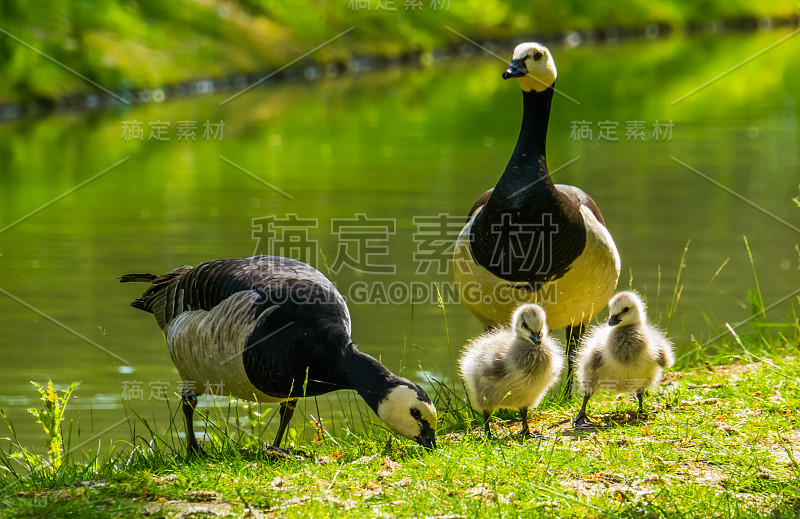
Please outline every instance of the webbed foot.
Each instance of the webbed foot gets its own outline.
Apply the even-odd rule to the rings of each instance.
[[[579,413],[577,417],[573,420],[573,428],[577,428],[596,427],[598,424],[588,419],[587,415],[584,413]]]

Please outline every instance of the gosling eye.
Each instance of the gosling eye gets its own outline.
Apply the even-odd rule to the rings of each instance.
[[[629,307],[624,307],[620,313],[627,313],[630,309]]]
[[[530,329],[528,325],[526,324],[528,323],[523,322],[521,325],[522,328],[526,330],[528,330]]]
[[[543,56],[543,53],[537,50],[535,51],[534,52],[533,57],[534,61],[540,61]]]
[[[421,413],[419,409],[415,408],[411,408],[410,413],[412,417],[416,420],[420,420],[421,418]]]

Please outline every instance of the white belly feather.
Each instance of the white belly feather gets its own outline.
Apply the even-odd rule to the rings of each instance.
[[[243,291],[230,296],[210,311],[200,310],[184,311],[168,325],[165,334],[171,357],[186,388],[193,388],[196,393],[212,392],[217,395],[230,396],[246,400],[277,402],[285,399],[268,396],[255,388],[250,382],[245,371],[242,354],[248,339],[259,322],[277,307],[268,308],[255,318],[251,318],[253,302],[259,297],[256,291]]]
[[[604,360],[603,364],[594,371],[594,379],[586,382],[591,388],[581,388],[584,390],[588,389],[593,393],[603,389],[613,393],[632,393],[636,391],[654,389],[660,383],[662,370],[652,359],[642,359],[636,363],[627,365],[615,361],[608,352],[604,350],[603,354]]]
[[[547,315],[547,324],[550,329],[558,329],[570,325],[587,323],[605,307],[615,290],[621,267],[619,255],[610,233],[596,218],[587,207],[581,206],[580,210],[586,227],[586,244],[582,253],[571,265],[566,274],[559,279],[546,283],[536,292],[508,286],[527,286],[527,283],[511,282],[500,278],[475,262],[470,248],[470,230],[479,209],[462,230],[457,241],[454,254],[454,272],[462,303],[486,326],[509,323],[514,310],[522,303],[536,303],[543,307]]]

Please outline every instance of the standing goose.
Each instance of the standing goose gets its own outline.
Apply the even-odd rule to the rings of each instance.
[[[590,196],[574,186],[553,184],[546,162],[546,136],[557,71],[550,51],[539,43],[522,43],[515,48],[510,66],[503,74],[503,79],[516,78],[523,91],[523,116],[518,141],[504,172],[494,188],[483,194],[472,207],[468,220],[457,241],[454,254],[454,272],[462,301],[487,329],[500,324],[508,323],[515,308],[522,303],[537,303],[545,309],[550,329],[567,328],[568,382],[572,371],[574,350],[589,321],[601,310],[614,292],[620,274],[620,258],[600,211]]]
[[[579,353],[577,374],[579,383],[584,392],[583,404],[573,423],[575,427],[593,425],[586,416],[587,405],[594,392],[602,388],[617,393],[636,393],[639,413],[643,413],[643,398],[645,390],[652,388],[660,381],[662,369],[670,367],[674,364],[674,355],[671,342],[663,333],[647,322],[645,305],[635,292],[619,292],[609,302],[610,317],[608,324],[595,327],[589,332]]]
[[[564,354],[558,341],[549,336],[544,310],[538,305],[527,304],[519,307],[514,314],[511,327],[501,326],[487,332],[467,345],[459,363],[472,404],[483,411],[486,435],[490,436],[489,419],[492,410],[499,408],[519,409],[522,421],[522,436],[530,435],[527,417],[528,408],[537,406],[547,390],[557,379],[564,365]]]
[[[342,389],[354,389],[393,431],[428,448],[435,447],[436,412],[429,397],[419,386],[392,373],[372,357],[360,351],[351,341],[351,320],[345,301],[330,281],[314,268],[299,261],[274,256],[256,256],[248,258],[215,260],[195,267],[183,266],[163,275],[135,274],[123,276],[120,281],[148,281],[152,284],[131,306],[152,313],[165,335],[170,354],[186,388],[182,395],[182,408],[185,416],[189,453],[200,451],[193,429],[192,418],[198,395],[212,387],[221,387],[224,395],[251,401],[280,402],[280,422],[273,446],[278,449],[299,397],[315,396]]]

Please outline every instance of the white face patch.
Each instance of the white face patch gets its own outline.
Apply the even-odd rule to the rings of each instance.
[[[609,301],[609,307],[610,315],[618,315],[621,325],[629,325],[638,324],[644,321],[646,315],[645,304],[637,294],[633,292],[619,292]]]
[[[435,408],[431,404],[419,400],[416,390],[404,385],[400,385],[391,389],[383,400],[378,404],[377,413],[379,418],[398,434],[413,440],[421,434],[422,421],[427,421],[431,430],[435,430],[437,417]],[[418,410],[420,414],[420,420],[415,419],[412,415],[412,409]]]
[[[522,90],[527,92],[533,90],[537,92],[541,92],[545,90],[553,84],[557,77],[557,70],[551,53],[548,48],[541,44],[534,42],[520,43],[515,49],[513,53],[512,59],[515,60],[523,59],[527,72],[527,76],[516,78],[519,83]]]

